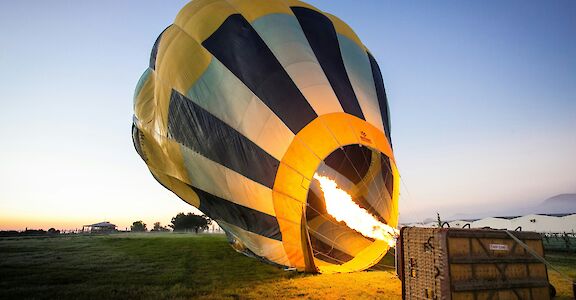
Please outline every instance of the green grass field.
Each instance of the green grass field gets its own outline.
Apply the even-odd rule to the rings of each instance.
[[[377,266],[377,270],[349,274],[315,275],[305,274],[283,270],[237,253],[229,247],[223,235],[167,234],[120,234],[105,236],[88,236],[29,238],[0,238],[0,298],[11,299],[25,298],[106,299],[137,299],[240,298],[270,298],[353,299],[364,298],[399,299],[401,295],[401,284],[394,274],[392,258],[388,257]],[[555,255],[550,257],[554,264],[572,276],[576,276],[576,256]],[[559,282],[559,277],[550,272],[552,282],[562,294],[561,299],[570,299],[570,285]]]

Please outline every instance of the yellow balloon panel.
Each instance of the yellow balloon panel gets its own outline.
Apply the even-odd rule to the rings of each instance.
[[[161,33],[153,47],[149,65],[137,85],[134,95],[134,117],[133,136],[135,148],[159,182],[222,226],[235,250],[273,263],[309,272],[346,272],[362,270],[371,266],[384,256],[393,240],[398,220],[399,177],[391,146],[387,99],[378,64],[349,26],[339,19],[303,2],[290,0],[195,0],[184,6],[173,23]]]

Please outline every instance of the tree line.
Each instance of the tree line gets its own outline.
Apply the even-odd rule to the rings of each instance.
[[[208,230],[210,225],[212,225],[212,220],[204,215],[198,215],[191,213],[179,213],[171,219],[171,224],[163,227],[160,222],[155,222],[149,232],[167,232],[171,231],[178,232],[192,232],[199,233]],[[58,235],[62,232],[51,227],[48,231],[41,229],[27,229],[23,231],[10,230],[4,231],[0,231],[0,237],[27,236],[53,236]],[[148,230],[147,225],[142,220],[133,222],[130,227],[130,231],[135,232],[147,232]],[[68,233],[79,233],[76,231],[71,231]],[[111,232],[117,232],[116,230]]]
[[[51,236],[58,235],[60,234],[60,230],[56,230],[55,228],[51,228],[47,231],[46,231],[42,229],[29,229],[27,228],[23,231],[10,230],[4,231],[0,231],[0,237],[5,237],[26,236]]]
[[[149,231],[154,232],[163,232],[170,231],[169,227],[175,232],[193,232],[197,233],[202,232],[207,230],[212,223],[211,219],[204,215],[198,215],[191,213],[186,214],[182,213],[178,213],[176,216],[171,219],[171,224],[168,225],[168,227],[162,226],[160,222],[155,222],[152,229]],[[136,221],[131,225],[130,230],[133,232],[144,232],[148,231],[147,226],[142,220]]]

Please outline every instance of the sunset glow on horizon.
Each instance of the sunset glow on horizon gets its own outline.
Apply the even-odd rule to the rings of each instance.
[[[380,65],[390,106],[391,132],[396,163],[401,177],[400,222],[435,218],[438,211],[443,217],[475,213],[506,214],[562,193],[576,193],[576,17],[576,2],[525,2],[519,0],[483,3],[470,2],[410,3],[386,1],[330,2],[316,0],[307,2],[340,17],[353,28]],[[151,229],[155,221],[167,226],[178,212],[200,212],[157,183],[133,147],[131,134],[133,94],[139,77],[145,69],[154,40],[188,1],[128,1],[81,2],[5,1],[0,3],[0,31],[3,41],[0,47],[0,134],[2,138],[0,161],[0,230],[48,229],[75,230],[85,225],[106,221],[116,224],[119,230],[129,229],[132,222],[142,220]]]

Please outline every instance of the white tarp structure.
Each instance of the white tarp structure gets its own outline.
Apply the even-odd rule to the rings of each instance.
[[[520,227],[522,231],[532,231],[544,233],[572,233],[576,232],[576,213],[571,214],[531,214],[523,216],[505,217],[491,217],[475,220],[457,220],[449,221],[448,224],[452,228],[461,228],[465,226],[468,227],[467,224],[472,228],[480,228],[489,227],[495,229],[501,229],[514,230]],[[406,224],[406,226],[427,227],[436,227],[438,226],[437,222],[424,223],[418,223]]]

